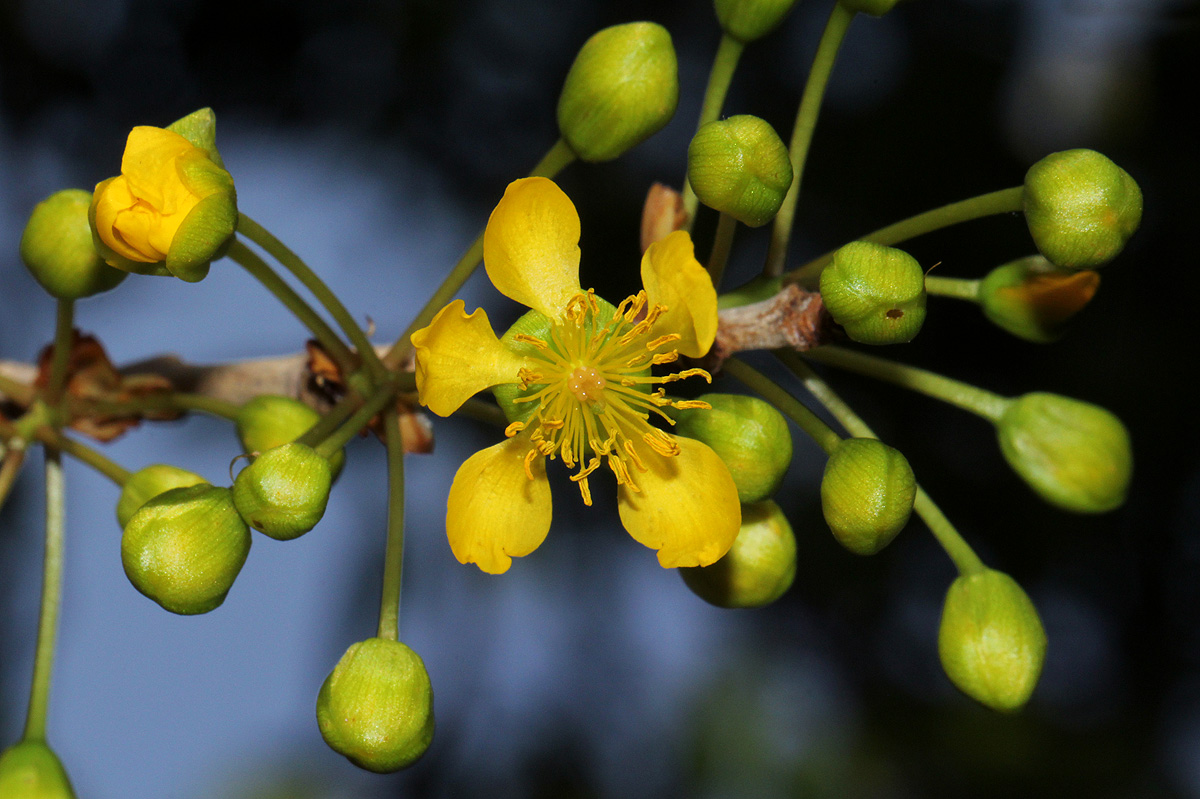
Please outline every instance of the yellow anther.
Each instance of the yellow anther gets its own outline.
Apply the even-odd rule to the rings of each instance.
[[[707,402],[696,400],[684,400],[671,403],[673,408],[682,410],[689,409],[711,410],[711,405]]]
[[[510,438],[512,437],[526,428],[526,424],[524,422],[516,421],[506,427],[504,433],[506,437]]]
[[[645,345],[647,350],[652,350],[672,341],[676,341],[682,338],[679,334],[672,333],[660,336],[652,340]]]
[[[650,362],[654,365],[660,365],[674,362],[678,360],[679,356],[678,350],[673,350],[667,353],[661,353],[653,355]]]
[[[518,377],[521,389],[525,390],[531,385],[541,381],[544,377],[542,373],[533,371],[525,367],[521,367],[518,371]]]
[[[592,501],[590,489],[587,478],[585,477],[578,480],[578,484],[584,504],[589,507],[592,505]]]
[[[656,452],[665,457],[672,457],[677,456],[680,452],[680,446],[666,434],[658,430],[654,430],[643,435],[643,441]]]
[[[632,441],[626,440],[624,444],[625,451],[638,470],[645,473],[647,470],[644,464],[641,460],[634,447]]]
[[[528,344],[539,350],[545,350],[549,347],[543,340],[526,334],[515,334],[512,339],[517,342]]]
[[[534,478],[531,466],[533,461],[540,455],[536,449],[530,449],[527,453],[524,459],[524,470],[527,477],[531,482]]]
[[[543,419],[539,422],[542,428],[548,430],[556,430],[561,429],[564,425],[564,420],[560,419]]]

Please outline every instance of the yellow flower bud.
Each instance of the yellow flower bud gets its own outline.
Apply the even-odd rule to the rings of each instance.
[[[916,490],[915,477],[905,457],[897,450],[875,439],[851,438],[842,441],[831,453],[824,472],[820,490],[823,514],[835,538],[848,550],[859,555],[875,554],[893,540],[906,524],[912,511]]]
[[[660,25],[649,22],[635,22],[610,27],[597,32],[583,45],[567,75],[558,105],[557,118],[561,135],[576,155],[584,161],[597,162],[615,159],[665,126],[675,113],[679,92],[676,56],[669,33]]]
[[[1005,712],[1017,710],[1027,702],[1037,683],[1044,661],[1047,639],[1036,609],[1022,588],[1011,577],[1001,572],[989,569],[978,573],[959,576],[950,587],[945,600],[938,637],[939,654],[944,670],[956,687],[968,696],[994,710]]]
[[[324,515],[333,477],[330,462],[311,447],[293,442],[263,452],[238,474],[233,487],[233,501],[240,515],[252,527],[277,540],[291,540],[311,530]]]
[[[261,453],[296,440],[320,420],[321,416],[317,411],[300,401],[280,395],[259,395],[244,404],[238,411],[235,421],[236,430],[244,452],[248,454]],[[340,473],[345,461],[344,450],[339,449],[329,460],[335,477]]]
[[[134,472],[122,487],[116,511],[119,524],[123,530],[136,511],[151,499],[171,489],[206,483],[205,479],[197,474],[168,464],[154,464]]]
[[[20,256],[35,279],[48,293],[59,299],[72,300],[94,295],[112,289],[125,278],[127,273],[107,265],[99,255],[93,243],[88,217],[88,210],[92,196],[89,192],[77,189],[68,189],[54,193],[34,207],[20,241]]]
[[[0,754],[0,796],[4,799],[75,799],[75,795],[67,775],[58,757],[43,741],[25,740],[14,745]]]
[[[169,611],[184,615],[207,613],[222,603],[247,558],[251,543],[249,530],[234,506],[230,489],[202,484],[170,490],[146,502],[131,518],[124,531],[121,546],[124,569],[134,587]]]
[[[706,205],[731,216],[750,227],[758,227],[767,223],[776,215],[793,180],[793,172],[787,148],[773,128],[762,119],[749,115],[738,115],[706,124],[697,131],[688,148],[688,179],[698,198]]]
[[[1116,256],[1139,226],[1142,213],[1142,192],[1132,177],[1105,156],[1092,150],[1076,149],[1052,154],[1035,163],[1025,175],[1023,200],[1025,216],[1031,235],[1040,252],[1056,266],[1078,269],[1096,267],[1106,263]]]
[[[864,13],[872,16],[879,17],[883,15],[895,7],[899,0],[838,0],[841,5],[848,10],[857,13]]]
[[[742,503],[756,502],[775,494],[791,461],[792,443],[787,421],[775,407],[757,397],[713,393],[702,395],[696,399],[712,405],[711,409],[695,409],[678,411],[674,433],[706,443],[729,468]]]
[[[1099,274],[1091,269],[1078,271],[1057,268],[1040,255],[1019,259],[993,269],[980,283],[978,296],[984,312],[989,320],[1014,335],[1038,343],[1048,343],[1060,337],[1068,321],[1092,299],[1100,283]]]
[[[924,273],[915,258],[900,250],[873,243],[859,241],[845,245],[835,253],[831,262],[820,274],[820,287],[822,298],[834,321],[843,327],[850,338],[861,343],[877,345],[908,342],[918,333],[924,321],[926,297]]]
[[[789,589],[794,579],[796,568],[796,541],[789,521],[775,502],[767,500],[742,506],[742,523],[736,539],[728,553],[710,566],[680,568],[679,572],[686,585],[698,596],[713,605],[726,608],[747,608],[762,607],[775,601]]]
[[[128,272],[159,275],[173,275],[191,283],[204,279],[211,261],[222,256],[237,226],[236,194],[232,178],[221,165],[211,138],[215,122],[209,109],[202,110],[165,129],[146,126],[134,127],[128,138],[119,175],[97,184],[89,212],[95,247],[108,264]]]
[[[1131,442],[1125,426],[1115,415],[1095,405],[1056,394],[1033,392],[1014,399],[997,422],[997,435],[1003,455],[1013,469],[1045,500],[1066,510],[1081,513],[1097,513],[1112,510],[1123,504],[1132,470]]]
[[[795,4],[796,0],[714,0],[715,11],[723,31],[736,40],[746,43],[759,39],[776,29],[782,22]]]
[[[364,769],[381,773],[393,772],[409,766],[421,757],[430,745],[434,732],[433,694],[430,680],[421,657],[402,642],[372,638],[351,645],[322,685],[317,699],[316,714],[321,735],[330,747]]]

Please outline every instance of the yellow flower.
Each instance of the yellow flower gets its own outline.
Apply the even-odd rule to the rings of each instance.
[[[119,269],[146,274],[172,275],[196,282],[207,274],[209,262],[219,255],[236,228],[236,201],[232,176],[213,160],[209,152],[175,131],[141,125],[130,132],[121,163],[121,174],[96,185],[90,212],[97,249],[106,262]]]
[[[484,260],[489,277],[500,292],[532,309],[502,341],[496,337],[482,308],[467,316],[461,299],[448,304],[427,327],[414,333],[420,400],[438,415],[449,416],[476,392],[494,387],[519,415],[506,430],[507,440],[474,454],[458,470],[448,498],[447,533],[455,557],[493,574],[508,570],[512,557],[527,555],[543,542],[551,522],[551,496],[545,473],[545,457],[560,458],[573,474],[586,505],[592,504],[588,476],[605,464],[618,482],[620,519],[634,539],[656,551],[663,567],[710,565],[726,553],[739,531],[741,515],[736,486],[721,459],[705,443],[668,434],[648,423],[652,414],[672,423],[663,409],[705,407],[704,403],[672,400],[656,385],[709,374],[698,368],[654,378],[649,367],[707,353],[718,326],[716,295],[708,275],[695,259],[689,234],[678,231],[647,249],[640,268],[645,289],[614,307],[580,288],[578,277],[580,224],[574,205],[551,180],[530,177],[511,183],[489,220],[484,239]]]

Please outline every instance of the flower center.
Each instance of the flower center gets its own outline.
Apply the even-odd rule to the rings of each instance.
[[[679,351],[668,346],[682,337],[655,327],[666,306],[647,307],[645,291],[624,300],[608,317],[591,290],[573,297],[560,318],[552,320],[547,339],[521,334],[514,339],[532,345],[534,365],[518,374],[521,389],[539,389],[513,401],[538,403],[529,422],[513,422],[505,432],[512,437],[529,426],[531,447],[525,458],[527,475],[532,479],[531,463],[540,456],[560,457],[569,468],[579,468],[572,478],[578,484],[585,503],[591,505],[588,475],[605,463],[615,475],[618,484],[639,492],[634,473],[646,471],[646,457],[674,457],[680,450],[673,437],[648,423],[652,413],[674,424],[663,408],[709,408],[705,402],[668,399],[662,387],[650,391],[652,385],[674,382],[694,375],[712,379],[703,369],[690,369],[656,378],[650,374],[650,366],[677,362]]]
[[[603,375],[593,366],[575,368],[568,381],[568,388],[581,403],[592,403],[600,401],[607,382]]]

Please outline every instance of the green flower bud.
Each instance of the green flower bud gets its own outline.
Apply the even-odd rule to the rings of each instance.
[[[898,2],[898,0],[839,0],[839,2],[846,10],[857,13],[864,13],[876,17],[880,17],[892,9]]]
[[[235,421],[238,437],[246,454],[261,453],[296,440],[320,420],[321,416],[317,411],[300,401],[280,395],[258,395],[239,408]],[[344,450],[339,449],[329,460],[335,477],[339,474],[344,464]]]
[[[763,37],[777,28],[795,5],[796,0],[713,0],[717,17],[724,32],[740,42],[748,43]]]
[[[1097,513],[1112,510],[1123,504],[1132,470],[1131,444],[1126,428],[1115,415],[1095,405],[1055,394],[1034,392],[1012,400],[997,423],[997,435],[1003,455],[1013,469],[1045,500],[1066,510],[1082,513]]]
[[[825,305],[836,323],[842,326],[852,340],[867,344],[888,344],[908,342],[918,333],[924,321],[926,297],[924,273],[916,259],[900,250],[868,242],[851,242],[837,251],[820,276],[820,290]]]
[[[615,159],[664,127],[674,115],[679,95],[676,55],[669,33],[660,25],[649,22],[635,22],[610,27],[597,32],[583,45],[567,75],[558,105],[557,120],[562,137],[578,157],[590,163]]]
[[[14,745],[0,754],[0,796],[4,799],[75,799],[75,795],[67,775],[60,761],[53,751],[42,741],[26,740]]]
[[[731,216],[750,227],[758,227],[767,223],[776,215],[792,182],[793,172],[787,148],[772,127],[762,119],[749,115],[738,115],[706,124],[697,131],[688,148],[688,179],[698,198],[706,205]]]
[[[787,421],[775,407],[761,399],[749,396],[712,393],[696,398],[711,405],[711,410],[698,409],[682,410],[676,416],[675,433],[701,441],[713,449],[729,469],[738,490],[741,503],[756,502],[775,494],[791,461],[792,443]]]
[[[350,646],[321,687],[316,706],[317,721],[323,738],[330,747],[364,769],[381,773],[393,772],[411,765],[426,752],[434,733],[433,693],[430,680],[421,657],[402,642],[371,638]]]
[[[794,579],[796,568],[796,542],[791,526],[777,504],[770,500],[742,506],[742,523],[737,537],[728,553],[711,565],[702,567],[683,567],[678,570],[685,584],[698,596],[713,605],[726,608],[747,608],[762,607],[775,601],[789,589]]]
[[[251,543],[249,530],[234,506],[230,489],[201,484],[172,489],[149,500],[134,514],[125,528],[121,544],[123,568],[134,587],[169,611],[184,615],[200,614],[213,610],[221,604],[247,558]]]
[[[153,464],[133,473],[122,487],[116,510],[118,521],[123,530],[133,515],[149,500],[171,489],[207,483],[205,479],[197,474],[168,464]]]
[[[1060,337],[1068,321],[1092,299],[1099,285],[1099,274],[1091,270],[1076,271],[1057,268],[1040,255],[1020,259],[995,268],[980,282],[978,298],[988,319],[1012,334],[1035,343],[1048,343]]]
[[[1011,577],[1001,572],[988,569],[978,573],[959,576],[950,586],[945,600],[938,637],[939,654],[944,670],[955,686],[969,697],[997,711],[1015,711],[1025,704],[1034,690],[1044,662],[1047,639],[1036,609],[1022,588]]]
[[[1023,201],[1026,220],[1035,244],[1047,259],[1061,267],[1080,269],[1101,266],[1116,256],[1139,226],[1142,213],[1142,192],[1131,176],[1102,154],[1088,149],[1075,149],[1052,154],[1035,163],[1025,175]]]
[[[68,189],[54,193],[34,207],[20,241],[20,256],[37,282],[50,294],[58,299],[73,300],[104,292],[118,285],[128,274],[106,264],[97,252],[93,242],[87,213],[93,196],[89,192],[77,189]]]
[[[277,540],[291,540],[311,530],[323,516],[329,496],[333,472],[328,460],[306,445],[293,442],[265,451],[238,474],[233,487],[233,501],[242,518],[252,527]]]
[[[916,490],[915,477],[905,457],[897,450],[875,439],[851,438],[842,441],[829,456],[820,488],[823,514],[835,538],[848,550],[858,555],[873,555],[889,544],[906,524],[912,511]]]

